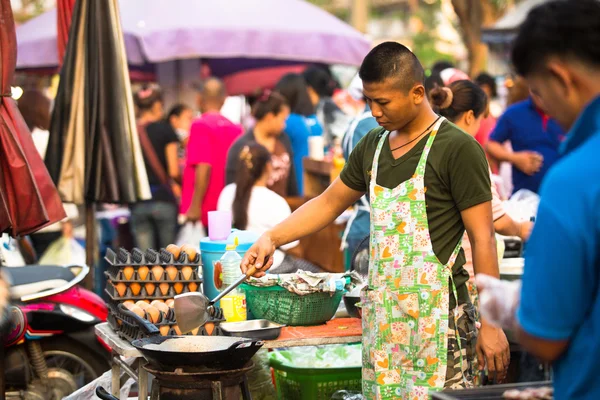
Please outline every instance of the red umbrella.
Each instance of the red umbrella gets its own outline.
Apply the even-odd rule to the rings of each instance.
[[[0,155],[1,176],[0,181],[0,231],[9,231],[14,236],[31,233],[45,226],[59,221],[66,217],[57,191],[46,169],[43,161],[36,150],[30,133],[18,110],[16,103],[11,96],[11,84],[16,64],[16,42],[15,29],[10,0],[0,0],[0,71]]]

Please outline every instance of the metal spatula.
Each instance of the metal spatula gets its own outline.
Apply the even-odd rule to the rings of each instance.
[[[205,324],[215,313],[214,304],[219,301],[246,280],[257,272],[257,269],[253,266],[235,282],[226,288],[215,298],[211,302],[203,293],[195,292],[185,293],[174,297],[174,308],[177,323],[182,333],[187,333]]]

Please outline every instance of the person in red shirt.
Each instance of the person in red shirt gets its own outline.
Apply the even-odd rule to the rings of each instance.
[[[242,133],[242,127],[230,121],[220,113],[226,97],[226,91],[223,82],[216,78],[210,78],[203,85],[200,96],[200,108],[203,115],[192,124],[187,150],[187,158],[183,178],[183,191],[180,212],[186,216],[188,221],[196,221],[201,220],[205,227],[208,223],[208,211],[216,211],[219,196],[225,185],[225,168],[228,150],[232,144]]]

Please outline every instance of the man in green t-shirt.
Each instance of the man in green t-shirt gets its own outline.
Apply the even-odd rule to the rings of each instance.
[[[243,272],[253,265],[262,270],[258,276],[271,266],[274,249],[324,228],[365,193],[369,196],[371,207],[371,248],[368,283],[361,296],[363,311],[363,395],[368,399],[428,398],[430,391],[472,386],[476,361],[500,382],[505,378],[509,362],[508,344],[503,332],[483,321],[478,333],[475,327],[475,311],[469,300],[465,284],[469,277],[463,266],[465,262],[460,239],[466,229],[472,244],[475,272],[499,276],[491,206],[492,195],[487,162],[483,151],[474,139],[433,112],[425,96],[423,67],[411,51],[398,43],[386,42],[374,48],[364,59],[359,72],[367,101],[380,127],[369,132],[354,149],[342,173],[323,194],[304,205],[283,222],[263,235],[246,254],[242,263]]]

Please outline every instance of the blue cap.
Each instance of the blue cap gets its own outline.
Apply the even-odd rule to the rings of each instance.
[[[233,230],[228,237],[227,240],[211,241],[208,236],[200,240],[200,252],[225,252],[227,245],[233,245],[236,237],[238,238],[239,243],[236,249],[237,251],[244,252],[248,250],[258,239],[259,235],[251,231]]]

